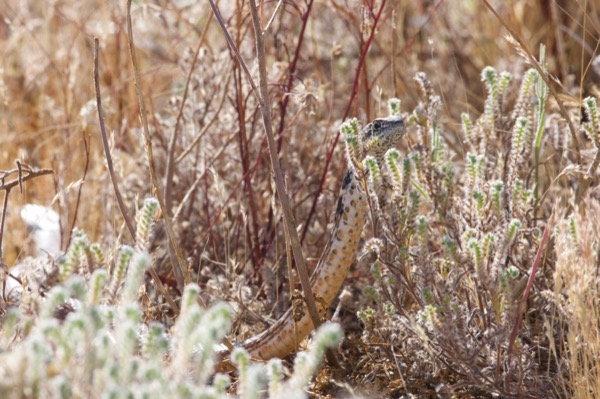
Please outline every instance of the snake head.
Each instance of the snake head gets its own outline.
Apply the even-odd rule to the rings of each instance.
[[[363,128],[359,135],[359,141],[363,150],[363,156],[370,155],[381,159],[387,150],[397,145],[406,132],[406,124],[404,118],[398,115],[375,119]]]

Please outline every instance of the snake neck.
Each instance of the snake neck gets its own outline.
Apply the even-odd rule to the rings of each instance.
[[[353,262],[367,216],[367,195],[363,189],[362,183],[355,172],[351,167],[345,174],[336,207],[331,234],[320,259],[310,279],[312,291],[322,318],[327,309],[338,294],[350,266]],[[253,357],[265,360],[275,357],[283,357],[296,350],[298,346],[310,333],[314,328],[307,309],[304,305],[302,309],[290,309],[268,329],[241,344],[249,353]]]

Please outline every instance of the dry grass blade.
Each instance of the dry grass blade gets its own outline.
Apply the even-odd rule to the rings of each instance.
[[[151,138],[149,133],[146,108],[140,81],[132,29],[131,25],[131,0],[127,0],[127,28],[129,49],[134,75],[134,79],[136,91],[138,98],[145,149],[154,193],[159,203],[165,223],[167,235],[169,240],[171,261],[179,290],[183,292],[184,285],[188,282],[191,282],[178,241],[175,235],[170,214],[171,214],[166,207],[155,169]]]
[[[575,148],[575,154],[577,158],[577,162],[581,164],[581,158],[579,142],[577,135],[577,131],[568,113],[562,100],[541,66],[519,33],[508,24],[490,4],[487,0],[483,0],[485,5],[518,43],[520,47],[526,54],[530,63],[538,72],[544,81],[559,106],[561,114],[566,121],[568,125]]]
[[[279,161],[276,144],[274,138],[270,109],[271,109],[267,85],[266,59],[265,61],[263,36],[255,0],[250,0],[250,6],[255,35],[255,39],[259,69],[260,94],[261,110],[273,170],[279,198],[283,210],[285,231],[289,238],[304,295],[313,324],[316,329],[321,322],[318,310],[311,290],[308,271],[297,231],[297,225],[291,207]]]
[[[104,122],[104,118],[102,108],[102,104],[99,79],[99,66],[98,57],[99,39],[94,37],[94,54],[93,58],[94,62],[94,80],[96,95],[96,106],[98,114],[101,135],[107,166],[119,208],[131,237],[135,240],[135,229],[128,213],[127,208],[123,200],[117,181],[117,177],[115,176],[114,169]]]
[[[103,144],[109,172],[119,207],[132,238],[135,243],[136,237],[136,233],[122,198],[120,191],[116,182],[116,177],[114,173],[108,140],[106,134],[102,109],[101,96],[98,75],[99,66],[98,61],[98,52],[99,42],[98,38],[94,38],[94,78],[96,93],[96,101]],[[177,305],[171,297],[168,291],[164,286],[155,270],[151,269],[149,271],[155,283],[167,301],[174,312],[178,313],[179,309]]]

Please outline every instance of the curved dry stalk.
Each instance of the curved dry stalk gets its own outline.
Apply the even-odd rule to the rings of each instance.
[[[540,76],[548,87],[558,106],[561,114],[567,123],[575,148],[575,154],[577,163],[581,164],[581,156],[579,142],[577,136],[577,131],[565,107],[564,103],[551,83],[550,80],[540,64],[532,53],[519,33],[514,30],[499,14],[491,5],[487,0],[482,0],[486,6],[515,40],[520,48],[524,51],[528,58],[528,62],[535,68]]]
[[[94,41],[93,66],[94,64],[94,82],[96,98],[96,103],[102,140],[105,157],[110,178],[115,194],[118,206],[128,230],[133,240],[135,240],[135,230],[126,206],[124,202],[119,188],[117,183],[117,179],[115,175],[110,149],[107,137],[102,108],[102,104],[99,80],[99,64],[98,59],[99,39],[95,36]]]
[[[94,39],[94,77],[96,96],[96,102],[98,111],[100,128],[104,147],[105,156],[106,158],[110,176],[117,198],[118,205],[133,240],[135,243],[136,237],[136,233],[118,188],[112,165],[112,160],[105,129],[104,120],[102,113],[101,96],[99,84],[99,77],[98,54],[99,40],[96,36]],[[150,267],[149,271],[153,279],[159,290],[174,312],[178,313],[178,306],[171,297],[167,289],[165,288],[155,270]]]
[[[266,134],[269,151],[280,201],[283,209],[284,225],[294,256],[302,288],[311,320],[315,329],[319,327],[321,323],[320,314],[315,302],[310,282],[310,280],[297,229],[297,225],[291,207],[289,197],[286,191],[283,176],[279,162],[279,158],[276,144],[274,138],[270,110],[270,104],[267,87],[267,80],[266,63],[264,53],[263,33],[260,24],[260,19],[255,0],[250,0],[250,6],[255,35],[257,55],[259,66],[260,97],[261,101],[261,111]],[[330,360],[333,364],[338,365],[337,359],[333,356]],[[331,350],[327,354],[332,354]]]
[[[143,95],[140,84],[139,69],[137,63],[135,48],[133,37],[131,19],[131,0],[127,0],[127,17],[126,21],[129,49],[134,75],[134,83],[138,97],[142,126],[144,145],[149,166],[149,170],[154,193],[158,201],[165,223],[166,230],[170,245],[169,252],[174,273],[177,281],[178,288],[182,293],[185,284],[191,280],[187,271],[182,253],[174,233],[172,221],[166,208],[164,199],[156,173],[151,141],[148,127],[147,112]]]
[[[188,74],[185,85],[181,101],[172,135],[168,146],[167,159],[164,189],[165,207],[167,211],[171,210],[172,200],[170,187],[171,187],[176,164],[177,160],[175,156],[175,148],[177,140],[180,122],[182,117],[185,104],[186,103],[191,79],[199,54],[202,45],[204,41],[209,28],[211,19],[209,18],[200,36]]]
[[[289,238],[309,313],[313,324],[315,328],[321,324],[319,314],[310,285],[308,271],[296,227],[297,225],[291,207],[289,197],[286,190],[283,175],[279,161],[276,145],[273,135],[272,121],[270,115],[270,103],[268,98],[266,66],[264,55],[262,31],[255,1],[251,0],[250,5],[255,36],[260,78],[260,92],[256,85],[246,65],[228,31],[218,9],[213,0],[208,0],[230,47],[235,54],[258,100],[263,118],[267,142],[278,195],[283,211],[284,227]]]

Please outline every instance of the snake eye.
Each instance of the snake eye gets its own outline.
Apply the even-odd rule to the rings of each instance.
[[[373,131],[376,132],[380,130],[381,128],[381,122],[379,121],[374,121],[372,125]]]

